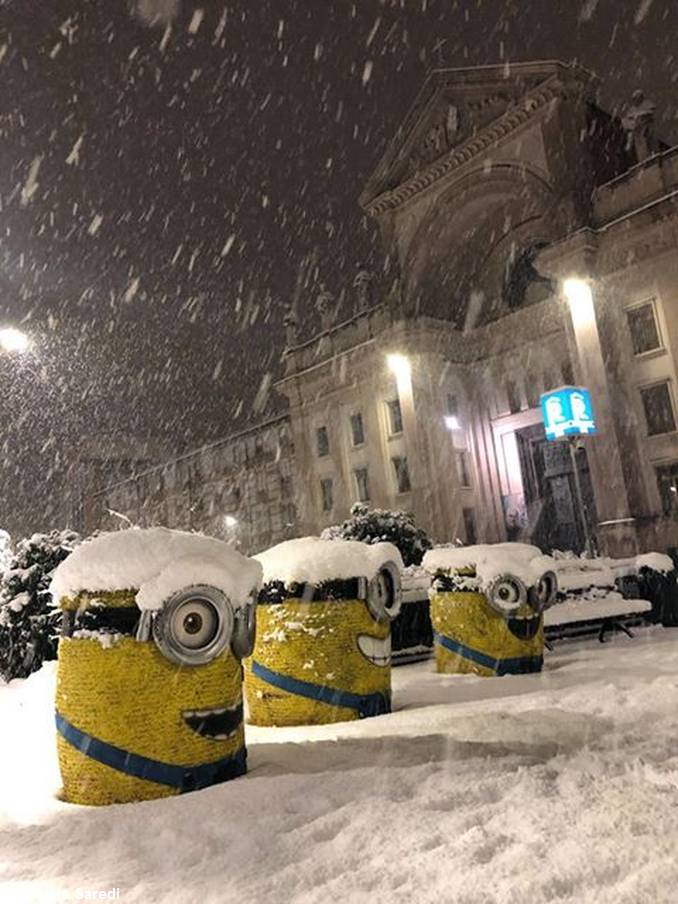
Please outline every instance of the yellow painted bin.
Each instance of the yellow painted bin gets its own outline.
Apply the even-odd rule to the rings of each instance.
[[[77,804],[101,805],[153,799],[199,789],[246,773],[243,720],[241,663],[229,646],[205,664],[180,665],[165,656],[153,638],[138,640],[134,628],[142,614],[135,604],[135,590],[83,593],[76,597],[60,599],[67,635],[60,639],[56,702],[58,758],[63,782],[62,799]],[[119,633],[97,634],[80,628],[77,620],[87,623],[113,625]],[[186,595],[182,617],[196,619],[191,610],[190,593]]]
[[[430,597],[430,609],[433,628],[436,668],[439,673],[469,673],[484,676],[532,673],[542,671],[544,646],[543,615],[526,601],[510,616],[499,612],[490,603],[486,595],[475,588],[475,571],[465,570],[451,577],[441,575],[434,579]]]
[[[320,597],[309,600],[300,588],[269,585],[261,592],[257,609],[257,634],[253,655],[245,664],[245,690],[249,723],[262,726],[310,725],[354,720],[391,712],[391,667],[390,618],[375,618],[365,599],[349,598],[334,594],[332,599]]]

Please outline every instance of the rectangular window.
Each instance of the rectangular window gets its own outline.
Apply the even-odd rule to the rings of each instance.
[[[402,413],[399,399],[395,399],[387,402],[388,415],[389,419],[389,431],[391,436],[397,435],[403,433],[403,428]]]
[[[662,511],[664,515],[669,515],[673,513],[678,513],[678,462],[666,465],[662,465],[655,468],[656,477],[662,506]]]
[[[329,453],[329,437],[326,425],[321,427],[317,428],[316,435],[316,439],[317,453],[319,457],[326,457]]]
[[[411,483],[407,458],[403,456],[397,456],[392,458],[392,462],[395,475],[397,490],[399,494],[409,493],[411,490]]]
[[[651,300],[627,310],[627,319],[631,336],[634,355],[642,355],[662,348],[661,338],[654,300]]]
[[[325,478],[320,481],[321,486],[322,508],[323,512],[330,512],[333,507],[333,482],[332,478]]]
[[[292,479],[290,475],[280,476],[280,493],[281,497],[285,498],[289,498],[293,495],[292,488]]]
[[[456,455],[457,473],[460,485],[463,487],[471,487],[470,469],[469,468],[468,454],[466,450],[459,450]]]
[[[353,446],[358,446],[364,444],[365,440],[365,434],[363,420],[361,412],[351,415],[350,419],[352,440]]]
[[[669,382],[666,381],[640,389],[648,430],[648,435],[653,436],[674,432],[676,428],[675,417]]]
[[[475,545],[477,542],[477,534],[475,514],[475,510],[472,508],[463,508],[463,519],[466,538],[466,543],[469,545]]]
[[[359,468],[354,470],[354,476],[355,480],[357,497],[359,502],[367,502],[370,498],[368,472],[368,468]]]
[[[663,514],[667,516],[672,514],[678,517],[678,462],[674,462],[666,465],[657,466],[655,469],[662,507]]]

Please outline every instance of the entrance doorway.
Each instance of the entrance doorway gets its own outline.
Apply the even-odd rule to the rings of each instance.
[[[575,481],[569,444],[565,442],[553,442],[546,439],[543,424],[534,424],[516,432],[525,501],[526,515],[523,535],[526,540],[548,551],[553,549],[570,550],[580,554],[585,548],[585,534],[580,514],[577,509]],[[586,449],[577,452],[584,502],[588,512],[589,523],[595,523],[594,497],[588,464]]]

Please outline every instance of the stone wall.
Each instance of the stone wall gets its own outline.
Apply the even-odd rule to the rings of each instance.
[[[296,516],[293,450],[287,417],[279,417],[239,434],[207,446],[109,487],[93,496],[86,530],[119,528],[126,519],[138,526],[160,525],[178,529],[197,530],[235,543],[247,554],[255,553],[295,534]]]

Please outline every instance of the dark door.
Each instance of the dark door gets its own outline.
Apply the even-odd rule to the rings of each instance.
[[[569,444],[564,441],[554,442],[546,440],[543,425],[534,425],[517,432],[517,437],[527,513],[527,533],[531,542],[545,550],[558,549],[582,552],[584,548],[584,532],[580,514],[577,509],[575,482]],[[593,493],[585,449],[577,453],[583,493],[589,519],[593,518],[594,508]]]

